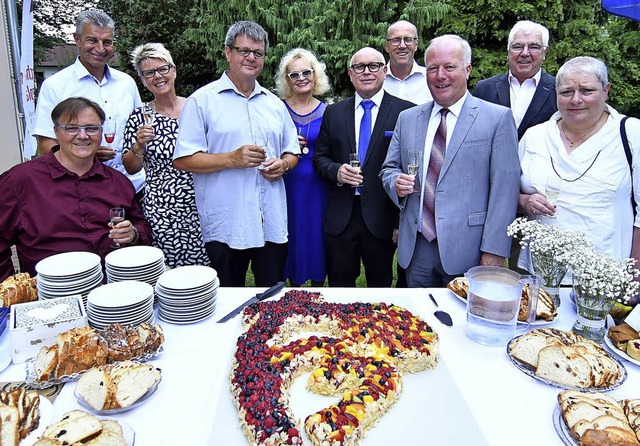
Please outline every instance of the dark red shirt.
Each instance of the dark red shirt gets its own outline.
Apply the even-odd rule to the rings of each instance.
[[[0,281],[14,273],[11,257],[11,246],[16,245],[21,271],[34,275],[37,262],[54,254],[72,251],[89,251],[99,254],[102,259],[112,250],[108,224],[110,207],[124,207],[126,217],[140,232],[139,244],[151,244],[151,230],[135,198],[135,190],[130,181],[124,175],[95,159],[92,168],[81,177],[62,166],[53,154],[60,148],[56,146],[49,154],[15,166],[0,176]]]

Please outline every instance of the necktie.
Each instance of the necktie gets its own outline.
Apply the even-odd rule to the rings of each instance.
[[[423,202],[423,208],[421,226],[421,232],[430,243],[436,238],[435,211],[435,204],[436,186],[445,155],[446,143],[446,116],[449,111],[446,107],[440,110],[441,117],[440,122],[433,141],[425,184],[425,188]]]
[[[360,104],[364,110],[364,114],[360,123],[359,138],[358,151],[361,168],[363,167],[371,135],[372,120],[371,111],[372,107],[375,105],[373,101],[367,99],[362,101]]]

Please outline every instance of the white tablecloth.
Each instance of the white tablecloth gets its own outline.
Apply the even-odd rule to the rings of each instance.
[[[440,359],[437,369],[406,376],[399,400],[361,442],[362,446],[393,444],[465,445],[562,445],[553,425],[552,415],[560,389],[538,382],[515,368],[509,360],[504,347],[485,347],[470,340],[465,334],[465,305],[446,289],[356,289],[322,288],[327,300],[340,302],[357,301],[382,301],[401,305],[424,318],[440,336]],[[164,351],[151,362],[162,369],[163,377],[157,392],[145,403],[131,411],[116,416],[130,425],[136,433],[136,446],[181,445],[246,445],[230,396],[228,375],[237,336],[241,333],[240,316],[224,324],[215,323],[218,319],[260,290],[240,288],[219,288],[216,313],[208,320],[192,325],[173,325],[159,321],[165,333]],[[292,405],[297,416],[301,417],[334,403],[335,399],[306,394],[303,377],[294,382]],[[628,372],[627,382],[610,394],[617,398],[640,398],[640,367],[622,360]],[[73,394],[75,383],[68,383],[54,402],[54,418],[79,407]],[[557,319],[550,326],[569,331],[575,319],[575,308],[563,289],[563,301]],[[454,327],[445,327],[433,315],[435,308],[428,298],[428,290],[433,293],[442,309],[451,313]],[[24,364],[10,366],[0,374],[0,382],[24,380]],[[4,334],[0,344],[6,346],[9,337]]]

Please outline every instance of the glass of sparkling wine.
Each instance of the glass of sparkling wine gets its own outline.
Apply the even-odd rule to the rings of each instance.
[[[414,187],[413,191],[417,193],[420,189],[418,187],[418,182],[416,178],[418,173],[421,159],[421,152],[417,150],[409,150],[408,155],[407,174],[414,177]]]
[[[120,222],[124,221],[125,215],[125,211],[123,207],[110,208],[110,220],[113,229]],[[116,248],[121,247],[120,243],[113,242],[111,247]]]
[[[142,109],[144,121],[144,124],[148,126],[153,127],[156,117],[156,112],[153,103],[149,102],[144,104]]]
[[[114,122],[107,122],[105,126],[105,131],[104,136],[109,148],[111,148],[111,144],[114,142],[116,129],[116,123]]]
[[[349,158],[350,166],[355,169],[361,174],[361,164],[358,153],[350,153]],[[351,186],[353,187],[357,187],[362,185],[362,183],[359,184],[361,185],[355,186]]]
[[[547,200],[550,204],[555,205],[559,197],[561,190],[561,180],[555,175],[553,174],[548,176],[547,181],[545,187],[545,195]],[[555,218],[555,214],[554,216],[550,216],[550,218]]]
[[[268,135],[262,131],[259,131],[255,134],[254,139],[254,144],[265,149],[266,156],[268,159]],[[264,162],[257,167],[260,171],[261,170],[265,168]]]

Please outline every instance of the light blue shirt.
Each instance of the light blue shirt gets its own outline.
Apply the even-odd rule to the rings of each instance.
[[[257,135],[262,133],[267,135],[267,158],[280,157],[285,153],[299,154],[300,150],[295,126],[283,102],[256,82],[254,90],[248,98],[238,90],[225,72],[221,78],[199,89],[188,98],[182,111],[174,159],[192,155],[199,152],[218,154],[231,152],[246,144],[255,144]],[[287,243],[287,214],[285,184],[282,179],[271,182],[262,177],[257,168],[233,168],[211,173],[193,174],[197,206],[205,242],[216,241],[224,243],[235,249],[244,249],[264,246],[266,242]]]
[[[138,89],[134,80],[125,73],[106,66],[105,77],[100,81],[88,72],[77,57],[75,63],[67,67],[46,79],[38,95],[36,113],[35,127],[33,131],[33,136],[42,136],[55,139],[54,124],[51,119],[51,112],[58,103],[70,97],[84,97],[97,103],[105,111],[107,122],[116,123],[117,129],[114,142],[110,145],[116,152],[116,157],[103,163],[125,174],[131,180],[137,192],[144,186],[145,176],[144,170],[132,175],[127,173],[122,163],[122,147],[125,125],[131,112],[142,104]],[[109,146],[104,139],[100,145]]]

